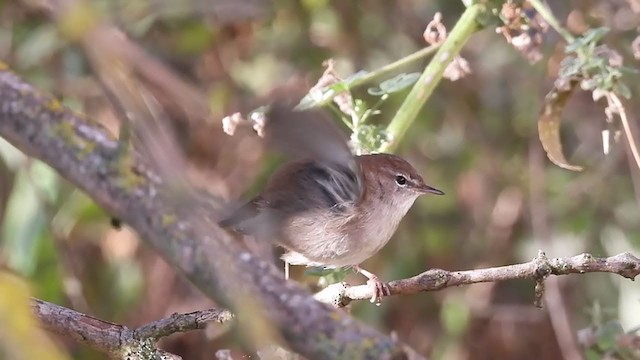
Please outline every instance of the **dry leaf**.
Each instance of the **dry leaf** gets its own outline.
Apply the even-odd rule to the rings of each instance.
[[[571,80],[568,84],[554,84],[554,88],[547,94],[538,122],[539,138],[548,157],[553,163],[563,168],[574,171],[582,171],[582,167],[569,164],[564,155],[560,138],[560,126],[561,116],[565,106],[573,91],[579,83],[575,80]]]

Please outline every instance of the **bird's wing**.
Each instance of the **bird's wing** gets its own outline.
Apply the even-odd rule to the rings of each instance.
[[[242,223],[248,220],[257,216],[260,212],[258,204],[261,202],[261,197],[259,196],[255,198],[236,209],[227,217],[219,222],[218,225],[225,228],[232,228],[237,231],[243,232],[242,229]]]
[[[297,111],[290,107],[281,103],[274,103],[267,114],[267,122],[265,126],[265,139],[268,145],[295,159],[302,159],[306,160],[307,171],[294,180],[302,181],[304,186],[309,179],[304,175],[316,175],[318,184],[331,193],[331,197],[345,201],[357,201],[363,194],[361,170],[349,148],[345,134],[325,112],[317,109]]]
[[[273,234],[286,219],[300,212],[329,208],[335,211],[343,211],[350,205],[359,201],[363,193],[361,169],[349,149],[345,135],[329,117],[320,110],[295,111],[289,106],[276,102],[270,107],[264,129],[266,145],[298,160],[279,169],[271,178],[262,194],[234,211],[231,215],[219,223],[222,227],[231,227],[238,231],[249,234]]]
[[[298,211],[303,211],[311,209],[317,209],[328,208],[334,211],[344,211],[347,207],[356,204],[361,196],[361,192],[358,174],[344,164],[309,161],[300,164],[298,168],[288,174],[278,174],[272,183],[276,183],[278,187],[282,187],[285,190],[295,188],[297,193],[303,196],[289,198],[288,202],[296,202],[295,206],[288,204],[289,207],[294,208]],[[289,176],[288,181],[278,178],[283,176]]]
[[[310,159],[322,162],[328,162],[350,164],[355,162],[348,146],[346,134],[322,111],[317,109],[313,110],[296,111],[290,106],[279,102],[272,104],[266,115],[266,123],[264,127],[264,137],[267,145],[284,154],[295,159]]]

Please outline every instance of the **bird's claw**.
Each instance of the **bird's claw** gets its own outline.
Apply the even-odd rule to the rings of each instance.
[[[379,306],[381,302],[382,297],[391,295],[390,290],[387,284],[381,281],[377,276],[373,276],[367,281],[367,285],[373,288],[373,295],[370,300],[370,302]]]
[[[368,278],[367,285],[373,288],[373,295],[370,300],[370,302],[379,306],[382,297],[391,295],[391,291],[387,284],[381,281],[378,276],[357,266],[353,266],[354,270]]]

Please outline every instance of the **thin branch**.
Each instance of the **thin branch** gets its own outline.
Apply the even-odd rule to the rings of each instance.
[[[147,324],[137,329],[133,330],[123,325],[116,324],[93,317],[67,308],[38,299],[32,299],[32,306],[33,312],[47,330],[73,339],[96,350],[107,354],[115,358],[128,359],[134,359],[153,358],[158,355],[160,359],[181,359],[180,356],[157,349],[154,343],[160,338],[178,332],[183,332],[203,328],[211,322],[221,323],[229,321],[234,317],[226,310],[212,309],[183,314],[174,314],[170,317]]]
[[[587,253],[571,257],[548,259],[541,250],[537,257],[530,262],[505,266],[463,271],[448,271],[440,269],[431,269],[410,278],[392,281],[387,284],[390,290],[391,295],[402,295],[415,294],[421,292],[440,290],[449,287],[479,283],[521,279],[529,279],[540,282],[550,275],[557,275],[580,274],[595,272],[613,273],[633,280],[640,272],[640,259],[629,253],[623,253],[605,258],[597,258]],[[356,300],[369,300],[373,295],[373,289],[367,285],[350,286],[344,283],[339,283],[328,286],[314,296],[318,300],[339,307],[345,306],[350,302]]]
[[[179,332],[185,332],[200,329],[204,329],[208,324],[213,322],[220,323],[228,322],[234,318],[232,313],[225,309],[210,309],[206,310],[198,311],[183,314],[175,313],[169,317],[141,326],[133,331],[133,338],[140,340],[145,339],[157,339]]]

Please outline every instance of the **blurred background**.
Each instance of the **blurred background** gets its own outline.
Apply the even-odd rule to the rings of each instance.
[[[541,47],[543,58],[533,65],[490,27],[474,35],[462,51],[473,73],[457,81],[440,84],[397,150],[423,174],[428,183],[446,192],[447,196],[419,198],[390,243],[363,266],[386,280],[409,277],[430,268],[461,270],[530,261],[541,248],[550,257],[572,256],[585,252],[604,257],[627,251],[640,255],[640,173],[630,156],[624,135],[604,156],[601,135],[603,129],[620,130],[619,124],[606,124],[603,102],[594,103],[589,92],[576,92],[565,110],[562,128],[564,151],[571,163],[585,166],[581,173],[558,168],[547,159],[538,140],[537,119],[545,94],[550,90],[565,52],[558,36],[550,29]],[[278,163],[261,153],[250,128],[239,128],[234,137],[223,134],[221,118],[237,111],[248,112],[279,88],[290,86],[311,88],[324,71],[323,60],[334,58],[337,72],[345,78],[359,70],[374,70],[427,46],[422,33],[437,11],[442,13],[444,25],[450,30],[465,9],[461,1],[381,0],[343,1],[316,0],[263,2],[248,0],[189,1],[97,0],[91,2],[105,19],[129,35],[140,78],[161,103],[189,159],[190,177],[202,188],[231,200],[258,190]],[[0,139],[0,264],[28,279],[34,296],[113,322],[134,327],[170,315],[214,306],[152,251],[126,226],[119,230],[111,226],[110,217],[47,166],[26,156]],[[363,301],[352,305],[352,314],[365,323],[396,336],[420,352],[439,359],[560,359],[571,354],[573,336],[591,334],[589,357],[598,358],[613,348],[622,360],[638,355],[623,348],[616,336],[640,326],[640,285],[620,277],[606,274],[562,276],[551,286],[559,289],[542,310],[533,307],[534,289],[532,281],[483,284],[385,299],[379,308]],[[30,2],[0,1],[0,58],[27,81],[117,133],[120,122],[92,72],[83,51],[60,32],[45,10]],[[621,54],[627,67],[640,68],[633,56],[632,41],[639,36],[640,4],[637,0],[582,1],[553,2],[552,10],[574,35],[602,25],[612,29],[603,41]],[[212,359],[217,349],[239,349],[239,342],[229,325],[215,325],[203,331],[174,335],[161,341],[161,347],[189,359]],[[633,96],[625,105],[639,139],[637,120],[640,111],[638,74],[625,77]],[[392,94],[372,121],[386,125],[406,96],[406,92]],[[99,359],[103,356],[64,337],[55,339],[75,359]],[[376,102],[363,86],[352,95],[371,104]],[[422,71],[428,58],[402,68],[403,72]],[[297,269],[293,277],[312,285],[318,280]],[[349,275],[349,282],[364,283],[364,278]]]

